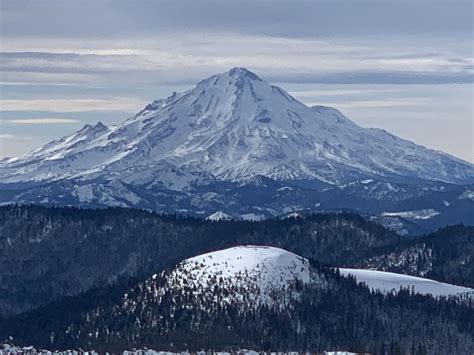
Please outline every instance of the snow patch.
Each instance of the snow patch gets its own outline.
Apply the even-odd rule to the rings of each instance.
[[[230,215],[222,211],[218,211],[206,217],[206,220],[213,221],[228,221],[233,220],[233,217]]]
[[[435,297],[445,296],[466,295],[474,296],[474,289],[443,283],[429,279],[394,273],[382,271],[340,268],[339,271],[344,276],[353,275],[359,283],[364,283],[373,290],[378,290],[385,293],[398,292],[401,288],[410,290],[413,288],[416,293],[427,295],[431,295]]]
[[[265,218],[266,217],[262,214],[248,213],[246,214],[242,214],[241,216],[242,220],[247,221],[255,221],[253,222],[264,220]]]
[[[416,220],[424,220],[429,219],[435,216],[440,214],[439,212],[433,209],[424,209],[420,210],[409,211],[397,212],[383,212],[381,215],[384,217],[399,217]]]
[[[462,193],[462,194],[457,197],[461,200],[466,199],[474,201],[474,191],[470,190],[467,190]]]
[[[140,349],[126,350],[121,353],[124,355],[190,355],[194,354],[199,355],[277,355],[308,355],[307,352],[290,351],[284,352],[261,352],[245,349],[228,352],[229,351],[199,351],[195,353],[191,353],[188,351],[173,352],[156,350],[146,348]],[[61,351],[56,350],[54,351],[41,349],[37,349],[32,346],[21,347],[5,343],[0,345],[0,355],[15,355],[19,354],[40,355],[98,355],[99,353],[94,350],[73,349]],[[324,351],[323,355],[356,355],[356,353],[341,351]]]
[[[292,188],[288,186],[285,186],[277,189],[278,192],[285,191],[293,191],[293,188]]]
[[[79,186],[76,185],[72,194],[78,198],[80,202],[90,202],[94,199],[94,195],[93,186],[89,184],[85,185]]]

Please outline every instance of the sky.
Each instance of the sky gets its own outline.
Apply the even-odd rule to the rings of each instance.
[[[229,0],[180,1],[122,0],[0,0],[0,158],[21,155],[52,140],[72,133],[88,123],[118,124],[139,111],[149,102],[192,87],[201,79],[237,66],[246,67],[264,79],[283,88],[305,104],[334,106],[361,126],[383,128],[401,137],[434,149],[440,150],[474,163],[474,118],[473,105],[474,55],[473,2],[469,0],[288,0],[233,1]]]

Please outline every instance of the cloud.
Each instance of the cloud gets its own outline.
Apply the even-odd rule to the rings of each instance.
[[[306,99],[316,97],[321,97],[344,96],[363,96],[377,94],[390,93],[394,93],[400,90],[394,89],[383,89],[379,88],[377,89],[342,89],[330,90],[332,89],[324,90],[304,90],[288,91],[290,95],[291,95],[300,99]]]
[[[147,101],[136,98],[126,97],[115,97],[117,98],[101,99],[17,99],[8,99],[0,100],[0,111],[36,111],[59,112],[78,112],[101,111],[110,111],[135,112],[146,105]]]
[[[324,103],[325,106],[337,107],[341,109],[354,108],[380,108],[407,107],[411,107],[424,106],[428,105],[433,102],[430,98],[422,97],[415,97],[413,98],[390,98],[378,100],[363,100],[351,101],[332,103]],[[317,105],[316,103],[309,103],[310,106]]]
[[[11,134],[0,134],[0,139],[5,140],[16,139],[17,137]]]
[[[7,122],[17,124],[27,124],[31,125],[42,124],[74,124],[81,123],[81,121],[80,120],[64,118],[34,118],[32,119],[20,119],[6,120]]]
[[[437,0],[388,0],[384,1],[364,0],[355,1],[351,0],[278,0],[274,1],[262,0],[216,0],[188,1],[176,0],[148,1],[124,0],[119,1],[105,0],[92,0],[70,1],[46,0],[41,1],[15,0],[2,2],[2,28],[4,36],[13,36],[54,37],[63,36],[86,39],[101,38],[140,38],[145,35],[157,36],[185,32],[203,33],[208,32],[227,32],[299,38],[306,37],[368,35],[380,34],[379,36],[428,33],[438,35],[447,33],[456,35],[463,34],[468,38],[472,24],[472,3],[468,0],[441,1]]]
[[[380,42],[376,39],[326,39],[290,38],[263,36],[253,36],[225,33],[221,34],[207,34],[205,39],[195,34],[176,34],[172,39],[161,37],[152,40],[147,38],[137,41],[123,40],[118,45],[115,41],[91,40],[86,43],[50,39],[41,42],[42,50],[34,40],[3,41],[8,52],[0,53],[0,66],[2,70],[2,77],[4,82],[71,84],[83,86],[119,87],[144,85],[194,83],[203,78],[236,66],[245,66],[268,80],[275,82],[338,83],[453,83],[473,81],[474,60],[464,41],[425,40],[422,47],[414,40]]]

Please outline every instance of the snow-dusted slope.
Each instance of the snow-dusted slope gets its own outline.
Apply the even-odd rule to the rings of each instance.
[[[204,183],[214,180],[240,180],[262,175],[278,180],[314,179],[336,184],[340,184],[365,178],[402,179],[417,178],[450,182],[474,182],[474,165],[396,137],[382,130],[361,128],[335,109],[321,106],[309,107],[296,100],[283,90],[269,84],[245,68],[235,68],[227,72],[215,75],[200,82],[191,90],[152,102],[144,110],[113,129],[100,124],[86,127],[69,137],[62,138],[19,158],[11,158],[0,162],[0,183],[32,181],[52,181],[67,178],[91,179],[102,177],[108,180],[127,180],[128,185],[147,184],[158,181],[175,190],[181,190],[197,181]],[[180,181],[173,187],[173,180]]]
[[[300,282],[304,284],[313,283],[324,284],[324,280],[315,273],[307,260],[297,255],[279,248],[263,246],[240,246],[205,254],[185,260],[170,271],[163,273],[166,279],[166,288],[155,287],[154,279],[162,279],[157,274],[147,281],[147,289],[155,289],[158,293],[167,288],[177,289],[194,288],[194,296],[198,298],[202,296],[209,301],[218,303],[227,302],[233,302],[256,305],[262,303],[282,307],[297,293],[289,291],[296,282]],[[215,287],[227,291],[225,296],[215,292]]]
[[[402,288],[411,290],[413,288],[416,293],[427,295],[431,295],[435,297],[442,296],[450,296],[468,294],[472,297],[474,296],[474,289],[443,283],[429,279],[394,273],[381,271],[358,269],[352,269],[340,268],[339,270],[342,275],[352,275],[361,283],[365,283],[369,288],[386,292],[398,291]]]

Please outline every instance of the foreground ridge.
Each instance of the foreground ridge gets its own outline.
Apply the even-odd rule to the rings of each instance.
[[[472,336],[472,299],[451,291],[438,298],[416,294],[406,285],[394,292],[369,284],[373,291],[357,282],[354,278],[341,276],[339,270],[276,247],[244,245],[203,254],[183,260],[174,266],[140,281],[134,280],[126,284],[88,291],[71,299],[67,298],[45,307],[0,321],[0,335],[13,339],[23,345],[32,344],[39,347],[51,347],[64,350],[80,347],[102,352],[160,348],[175,351],[185,348],[193,350],[212,349],[308,349],[320,352],[329,348],[347,349],[358,352],[388,353],[407,353],[414,349],[422,353],[468,354],[474,343]],[[422,279],[403,276],[404,280],[415,280],[415,291]],[[418,335],[408,339],[406,333]],[[390,273],[379,273],[386,276],[395,277]],[[216,223],[204,222],[212,226]],[[227,227],[229,223],[221,222]]]
[[[120,353],[126,355],[301,355],[319,354],[324,355],[348,355],[367,354],[365,353],[356,353],[344,351],[325,351],[321,353],[292,351],[282,352],[281,351],[275,352],[247,350],[225,351],[199,351],[195,352],[183,351],[179,352],[163,351],[148,349],[142,349],[126,350]],[[0,345],[0,355],[76,355],[80,354],[89,355],[97,355],[100,353],[93,350],[86,350],[80,349],[76,350],[54,351],[41,349],[37,349],[31,346],[25,347],[19,347],[5,343]]]

